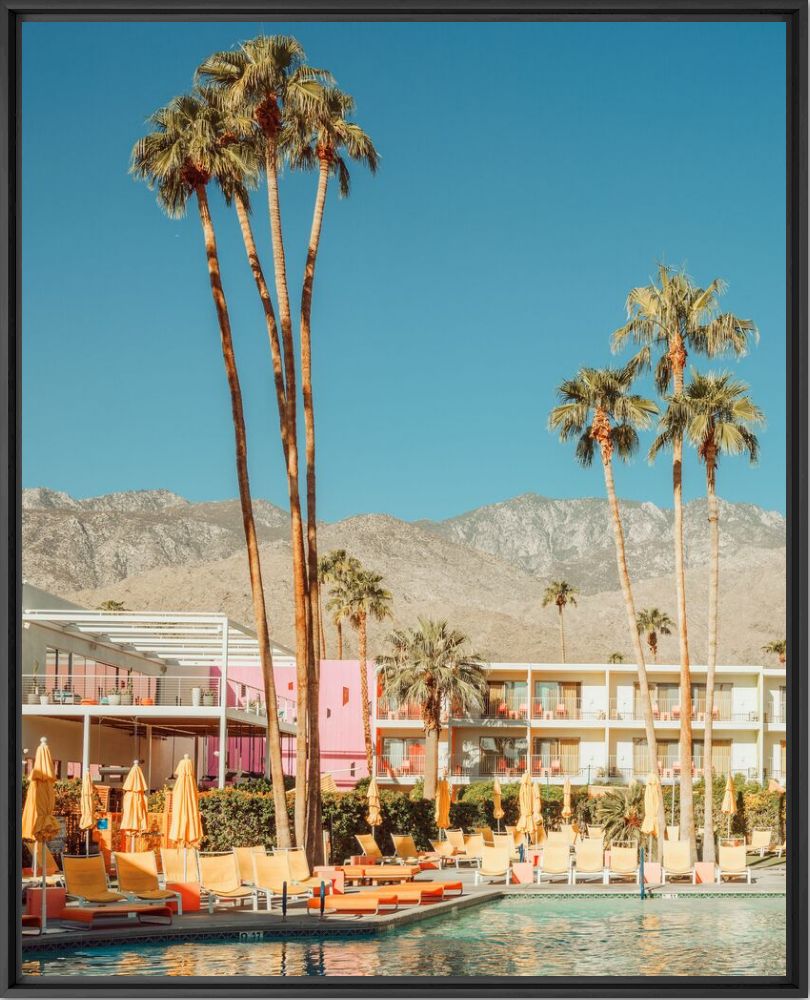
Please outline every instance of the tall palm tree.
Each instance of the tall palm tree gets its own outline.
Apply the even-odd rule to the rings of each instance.
[[[569,604],[576,607],[578,590],[564,580],[550,582],[545,590],[542,602],[543,608],[553,603],[557,607],[559,615],[559,621],[561,652],[561,661],[564,665],[566,661],[565,633],[564,628],[564,609]]]
[[[329,552],[319,559],[318,566],[319,583],[323,585],[330,584],[337,586],[342,581],[360,568],[360,562],[354,557],[349,555],[345,549],[337,549]],[[343,646],[342,623],[347,614],[340,613],[333,618],[337,633],[338,659],[343,660]],[[322,658],[327,659],[325,632],[323,626],[323,615],[320,615],[321,629]]]
[[[310,799],[320,791],[300,794],[308,785],[308,749],[317,758],[316,746],[309,746],[312,728],[309,716],[317,717],[317,699],[310,705],[310,693],[317,680],[313,678],[311,615],[308,609],[309,584],[305,553],[299,487],[296,373],[286,263],[278,187],[279,141],[284,113],[288,106],[310,106],[320,101],[322,89],[317,81],[327,79],[329,74],[304,65],[305,54],[297,40],[289,36],[261,36],[242,43],[237,49],[215,53],[203,62],[197,71],[197,79],[221,89],[224,98],[235,111],[254,120],[261,138],[268,195],[268,209],[273,251],[275,281],[282,338],[286,407],[286,459],[290,505],[297,676],[297,715],[305,734],[296,741],[296,777],[295,828],[297,843],[304,844],[306,840],[306,818]]]
[[[703,860],[710,863],[715,860],[713,805],[711,796],[714,692],[717,656],[719,585],[719,508],[716,490],[716,479],[720,454],[737,455],[746,453],[753,464],[758,456],[758,441],[750,426],[764,421],[763,413],[748,396],[748,386],[727,373],[702,375],[693,371],[691,380],[679,399],[671,401],[662,421],[661,431],[651,446],[650,454],[653,458],[662,448],[670,446],[676,437],[685,438],[695,447],[705,470],[711,553],[708,604],[708,638],[705,721],[704,726],[704,775],[706,792],[704,810]]]
[[[613,476],[613,454],[627,462],[638,449],[638,430],[648,427],[658,410],[655,403],[631,391],[638,369],[637,363],[632,361],[622,368],[581,368],[574,378],[564,381],[558,389],[560,403],[550,412],[549,429],[558,432],[562,442],[576,438],[576,459],[583,467],[591,466],[597,447],[600,455],[613,526],[618,575],[624,599],[627,623],[637,665],[640,692],[651,771],[658,775],[657,744],[644,653],[637,629],[633,593],[627,564],[624,532]],[[663,831],[666,825],[662,801],[659,812],[658,830]]]
[[[670,635],[674,623],[667,613],[654,607],[642,609],[637,615],[637,627],[639,634],[644,635],[655,663],[657,663],[658,645],[658,635]]]
[[[655,370],[655,379],[659,391],[664,395],[671,384],[675,399],[683,393],[686,359],[689,350],[711,357],[729,353],[740,356],[746,353],[751,338],[757,336],[756,326],[749,320],[719,311],[719,297],[725,290],[724,281],[715,278],[705,289],[696,286],[685,272],[661,265],[658,269],[658,283],[632,289],[626,300],[628,322],[614,332],[612,340],[615,350],[631,339],[641,346],[637,359],[644,368],[651,365],[653,348],[660,353]],[[680,699],[682,708],[680,721],[681,797],[680,824],[682,837],[689,839],[693,859],[696,853],[692,777],[691,680],[686,605],[682,480],[683,437],[676,435],[672,442],[672,467],[674,522],[673,534],[680,661]]]
[[[207,186],[213,178],[227,190],[249,172],[248,161],[239,143],[222,143],[225,124],[217,110],[197,95],[182,95],[153,114],[149,120],[154,130],[137,142],[132,152],[131,173],[157,191],[158,203],[170,217],[181,218],[192,195],[196,199],[203,234],[210,285],[219,327],[222,353],[230,395],[235,444],[236,467],[251,586],[254,617],[261,661],[268,723],[267,750],[274,797],[277,839],[280,846],[290,846],[290,835],[286,804],[280,734],[271,648],[249,479],[247,441],[240,382],[234,350],[227,302],[223,288],[215,232],[208,201]]]
[[[383,578],[376,572],[361,568],[355,571],[344,581],[347,616],[358,635],[358,655],[360,675],[362,712],[366,755],[369,774],[373,774],[373,748],[371,735],[370,710],[367,669],[367,628],[369,618],[379,621],[391,616],[392,594],[382,586]]]
[[[773,654],[778,656],[779,663],[783,666],[786,662],[786,649],[787,647],[785,639],[779,639],[777,640],[773,640],[762,647],[762,652],[769,654]]]
[[[486,677],[480,656],[470,651],[468,636],[456,630],[450,629],[446,620],[419,619],[417,628],[397,629],[386,638],[392,652],[377,657],[384,696],[401,703],[420,704],[425,737],[425,767],[423,799],[435,799],[438,776],[438,753],[443,707],[453,703],[462,714],[481,709],[487,688]]]

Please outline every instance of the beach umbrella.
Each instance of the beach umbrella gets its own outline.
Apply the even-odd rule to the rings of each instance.
[[[90,842],[90,832],[95,824],[95,806],[94,799],[95,795],[92,777],[88,768],[83,774],[81,791],[80,804],[81,813],[79,823],[80,829],[86,832],[85,840],[86,852],[89,856]]]
[[[730,836],[730,830],[731,816],[737,813],[735,790],[732,777],[729,773],[721,806],[721,813],[727,815],[727,836]]]
[[[372,777],[368,787],[367,793],[368,807],[367,821],[373,830],[382,823],[380,795],[376,780],[376,778]]]
[[[662,832],[658,830],[658,815],[661,799],[661,789],[657,774],[651,772],[647,778],[644,797],[644,816],[641,827],[641,833],[658,838]]]
[[[538,783],[532,785],[532,811],[531,815],[532,825],[532,842],[536,844],[542,843],[545,838],[544,824],[542,814],[542,806],[541,785]]]
[[[504,816],[504,812],[501,799],[501,789],[499,781],[496,777],[493,783],[493,817],[497,822],[498,831],[500,834],[500,821]]]
[[[123,784],[123,802],[120,829],[124,834],[129,834],[130,849],[134,850],[136,834],[145,833],[148,829],[148,817],[147,788],[144,775],[136,759]]]
[[[442,777],[437,784],[434,815],[435,821],[441,837],[441,831],[449,828],[450,824],[449,810],[450,808],[451,795],[449,785],[446,777]]]
[[[565,820],[572,816],[573,812],[571,804],[571,785],[570,778],[566,777],[564,781],[563,798],[563,806],[561,815]]]
[[[47,745],[47,740],[43,736],[37,749],[31,774],[22,817],[22,839],[37,844],[41,844],[42,906],[41,918],[43,934],[45,932],[47,919],[46,898],[47,877],[46,872],[45,849],[46,842],[59,834],[60,828],[54,815],[55,805],[55,792],[54,785],[56,777],[52,756]],[[36,846],[33,852],[36,860]]]
[[[172,795],[172,809],[169,838],[184,849],[184,880],[187,880],[187,852],[189,847],[197,847],[202,838],[203,833],[199,808],[199,796],[193,766],[188,754],[185,754],[179,763],[175,772],[176,779]]]
[[[516,825],[516,830],[525,835],[530,833],[532,821],[533,799],[533,794],[531,776],[527,770],[522,776],[519,787],[518,800],[519,815]]]

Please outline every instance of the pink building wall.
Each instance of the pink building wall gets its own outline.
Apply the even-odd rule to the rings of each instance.
[[[359,662],[355,660],[322,660],[320,676],[319,721],[321,744],[321,773],[331,773],[338,787],[344,789],[352,788],[359,779],[368,775],[364,745]],[[264,739],[231,737],[228,741],[227,771],[259,772],[264,770]],[[229,667],[227,705],[238,706],[243,698],[242,685],[248,686],[247,695],[253,696],[262,691],[261,671],[256,667]],[[282,707],[286,698],[294,704],[298,694],[294,665],[275,665],[274,670],[277,696]],[[295,739],[282,737],[285,774],[294,773]],[[218,740],[210,739],[208,749],[208,775],[216,774]],[[375,665],[369,661],[367,668],[370,698],[375,698]]]

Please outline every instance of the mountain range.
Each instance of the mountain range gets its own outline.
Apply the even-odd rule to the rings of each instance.
[[[543,591],[550,578],[565,578],[580,590],[577,606],[566,610],[569,661],[596,662],[616,650],[631,659],[606,500],[594,498],[556,499],[526,494],[445,520],[408,522],[383,514],[365,514],[318,526],[320,552],[341,546],[382,574],[394,597],[392,620],[370,628],[372,653],[391,627],[414,623],[418,615],[442,616],[469,634],[476,649],[488,659],[522,661],[559,659],[557,609],[540,607]],[[131,491],[84,499],[38,487],[23,493],[23,572],[27,582],[91,607],[107,599],[121,600],[131,610],[220,610],[248,625],[252,620],[239,501],[191,502],[167,490]],[[785,519],[753,505],[721,502],[721,600],[719,654],[721,662],[758,662],[764,642],[785,635]],[[621,502],[637,608],[656,605],[675,617],[671,511],[651,503]],[[288,513],[263,499],[253,503],[262,553],[268,611],[274,639],[289,646],[293,641]],[[692,660],[705,659],[707,569],[709,546],[705,500],[686,504],[685,531]],[[659,656],[666,663],[677,659],[676,638],[663,636]],[[334,631],[327,625],[328,652],[334,656]],[[347,654],[354,648],[352,635],[347,636]]]

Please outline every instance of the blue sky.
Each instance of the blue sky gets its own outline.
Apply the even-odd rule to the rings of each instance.
[[[124,489],[168,488],[196,500],[236,496],[229,403],[196,211],[180,222],[163,217],[150,192],[127,175],[129,153],[151,111],[190,85],[194,69],[206,55],[263,31],[295,34],[313,64],[328,67],[357,101],[357,118],[374,138],[383,160],[376,178],[356,168],[349,200],[328,199],[313,316],[320,514],[329,521],[364,511],[384,511],[403,518],[444,517],[528,491],[554,496],[602,495],[601,471],[582,471],[545,427],[556,385],[583,364],[609,363],[609,333],[623,321],[626,291],[647,281],[659,260],[685,266],[700,284],[720,275],[730,283],[724,305],[759,324],[761,343],[736,369],[769,417],[757,468],[729,459],[719,471],[721,496],[785,510],[785,105],[783,24],[266,24],[24,24],[23,34],[23,480],[83,496]],[[266,335],[235,219],[215,196],[214,213],[245,396],[253,492],[284,506],[286,499]],[[281,187],[293,303],[298,302],[315,177],[287,175]],[[616,473],[621,496],[670,505],[670,475],[641,458]],[[264,198],[255,199],[254,225],[268,274],[271,260]],[[703,475],[690,455],[685,484],[687,498],[703,495]]]

